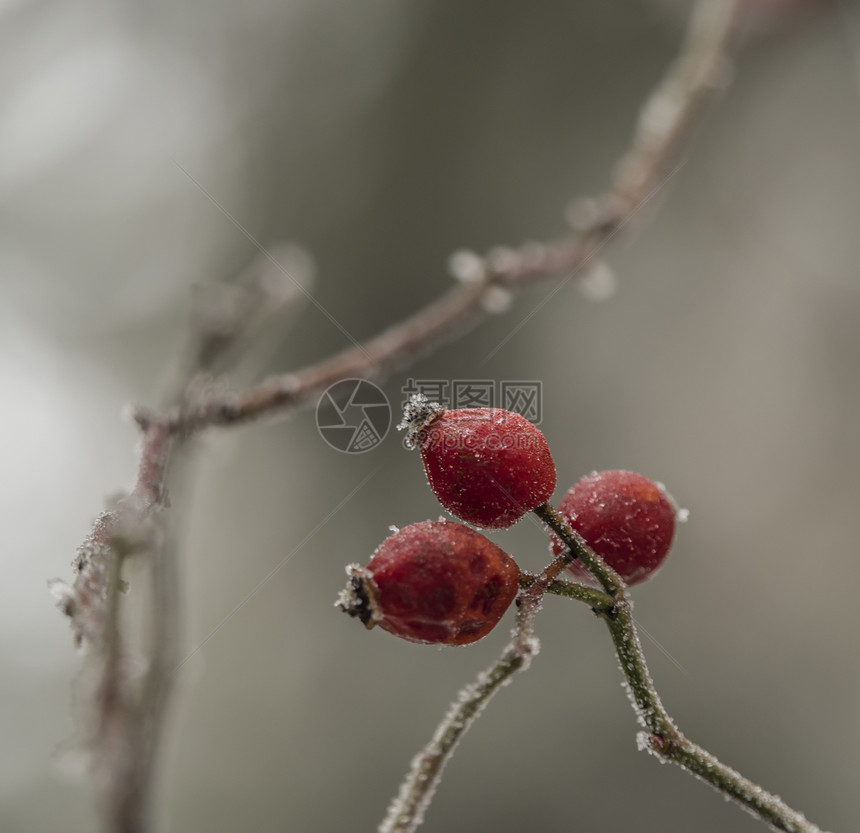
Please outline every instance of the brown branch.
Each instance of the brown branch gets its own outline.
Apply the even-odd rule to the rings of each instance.
[[[351,377],[376,377],[458,335],[486,314],[493,301],[493,293],[516,290],[536,281],[575,275],[585,268],[608,243],[633,220],[637,213],[666,182],[669,170],[709,94],[716,88],[728,65],[727,54],[739,0],[705,0],[696,6],[681,54],[643,108],[628,153],[623,158],[607,194],[593,201],[588,217],[573,234],[561,240],[544,244],[530,243],[518,249],[497,250],[484,257],[462,252],[459,257],[466,267],[458,269],[463,282],[426,307],[363,344],[295,372],[274,376],[247,390],[226,395],[216,392],[205,393],[194,406],[174,411],[170,416],[176,427],[190,432],[208,425],[230,425],[278,414],[309,401],[338,380]]]
[[[173,433],[168,425],[140,414],[137,419],[144,429],[138,474],[134,489],[112,509],[99,517],[86,541],[79,548],[75,563],[76,576],[71,587],[55,582],[60,608],[69,617],[77,645],[90,648],[95,685],[90,746],[94,784],[106,830],[136,833],[145,829],[145,814],[152,757],[150,753],[158,733],[151,728],[160,721],[161,714],[144,713],[132,670],[136,662],[124,642],[119,624],[124,587],[122,570],[130,556],[148,557],[153,564],[161,559],[164,543],[151,513],[163,504],[166,476]],[[143,676],[144,686],[161,672],[152,661]],[[158,593],[154,596],[158,611],[167,617],[172,612],[164,606]],[[162,639],[154,651],[154,657],[167,649],[170,643]]]
[[[612,200],[615,212],[623,214],[640,205],[677,158],[681,148],[710,93],[725,84],[730,74],[728,49],[742,5],[741,0],[706,0],[697,3],[691,16],[686,37],[686,46],[663,80],[642,108],[631,149],[618,166],[612,189]]]

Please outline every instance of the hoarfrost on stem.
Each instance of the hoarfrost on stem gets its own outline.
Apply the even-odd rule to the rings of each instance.
[[[455,279],[463,283],[476,283],[485,277],[486,271],[483,258],[470,250],[459,250],[451,255],[448,264],[449,271]]]
[[[603,302],[613,297],[617,290],[618,281],[615,272],[603,261],[598,261],[579,277],[578,287],[581,294],[587,299],[594,302]]]

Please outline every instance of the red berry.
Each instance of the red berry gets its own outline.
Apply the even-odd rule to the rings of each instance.
[[[336,603],[346,612],[361,619],[369,629],[377,624],[391,633],[412,642],[458,645],[472,643],[489,633],[502,617],[518,592],[520,570],[512,558],[481,534],[458,523],[447,521],[424,521],[406,527],[394,533],[380,545],[364,569],[355,563],[346,568],[351,580]]]
[[[429,485],[444,508],[462,520],[480,527],[493,528],[509,527],[534,508],[545,503],[551,497],[556,485],[556,470],[546,439],[539,429],[519,414],[501,409],[477,408],[446,410],[415,397],[408,407],[401,427],[409,427],[406,444],[420,449]]]
[[[679,510],[663,486],[636,473],[619,469],[593,473],[574,484],[559,504],[559,511],[594,550],[630,585],[643,581],[655,572],[663,563],[671,546]],[[591,584],[597,583],[581,562],[575,561],[569,569],[580,579]],[[560,555],[564,546],[554,537],[552,541],[552,552]]]

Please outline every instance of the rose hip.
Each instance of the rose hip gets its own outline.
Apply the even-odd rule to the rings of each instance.
[[[549,500],[556,486],[556,470],[546,439],[539,429],[519,414],[502,409],[474,408],[447,410],[416,396],[407,408],[401,427],[408,427],[407,444],[420,450],[429,484],[440,503],[457,518],[480,527],[491,528],[509,527],[533,509]]]
[[[644,581],[661,566],[670,549],[679,512],[674,502],[661,485],[633,472],[621,470],[593,472],[572,486],[559,504],[558,510],[594,550],[630,585]],[[591,584],[597,583],[581,562],[575,561],[569,569],[578,579]],[[559,540],[553,536],[552,551],[559,555],[564,549]]]
[[[380,545],[365,568],[355,564],[347,566],[349,582],[336,604],[352,616],[357,616],[369,628],[377,625],[395,635],[412,642],[457,645],[469,644],[488,634],[502,617],[518,592],[520,571],[511,557],[481,534],[463,525],[448,521],[424,521],[406,527],[394,533]]]

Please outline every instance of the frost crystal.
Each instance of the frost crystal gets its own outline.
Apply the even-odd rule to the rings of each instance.
[[[510,307],[512,300],[512,295],[510,291],[504,288],[496,286],[490,286],[484,293],[481,298],[481,305],[484,310],[491,314],[501,314],[507,311]]]
[[[675,518],[678,523],[685,523],[688,521],[690,513],[689,509],[682,508],[674,498],[668,491],[663,483],[656,480],[656,484],[666,496],[675,512]]]
[[[480,281],[485,276],[485,265],[483,259],[474,252],[466,250],[460,250],[451,255],[448,266],[450,272],[455,279],[463,283],[474,283]]]
[[[644,106],[640,116],[643,129],[646,133],[655,135],[663,132],[667,126],[677,121],[679,112],[684,104],[682,97],[676,93],[672,95],[666,94],[653,96]]]
[[[404,442],[407,448],[412,449],[417,447],[420,435],[424,428],[428,425],[444,410],[438,402],[431,401],[423,394],[418,393],[411,396],[405,406],[402,421],[397,425],[397,430],[407,430]]]
[[[580,277],[578,287],[582,295],[590,301],[599,302],[606,301],[615,294],[617,287],[617,280],[614,271],[603,261],[598,261]]]
[[[565,217],[570,226],[576,231],[585,231],[596,223],[601,213],[601,207],[599,202],[593,198],[578,198],[571,202],[565,210]]]
[[[50,593],[57,601],[57,606],[59,610],[67,616],[71,616],[74,609],[74,594],[72,588],[65,582],[57,578],[55,578],[48,581],[48,588]]]
[[[518,253],[512,248],[501,246],[497,246],[490,250],[487,256],[487,261],[491,271],[497,274],[504,274],[512,270],[518,265],[519,259]]]
[[[530,241],[524,244],[520,250],[520,256],[524,269],[535,270],[540,269],[546,257],[547,251],[546,246],[539,242]]]

